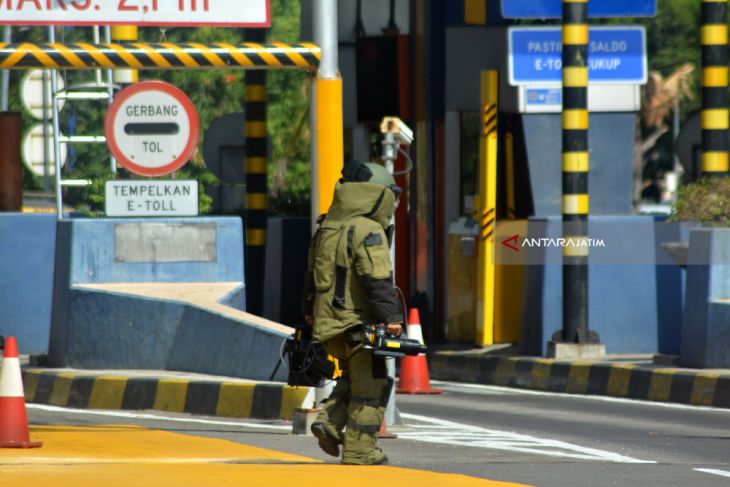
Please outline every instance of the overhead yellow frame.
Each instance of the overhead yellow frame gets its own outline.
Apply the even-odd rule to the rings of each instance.
[[[105,68],[110,69],[242,69],[302,69],[314,71],[318,68],[321,55],[320,48],[310,43],[285,44],[281,43],[260,44],[256,43],[229,44],[225,43],[204,44],[196,43],[148,43],[132,42],[128,43],[94,44],[84,43],[67,44],[49,43],[24,43],[14,44],[0,43],[0,69],[50,68],[76,70]]]

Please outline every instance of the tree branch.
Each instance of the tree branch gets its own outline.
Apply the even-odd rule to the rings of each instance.
[[[642,141],[639,148],[642,158],[646,152],[648,152],[656,144],[659,138],[665,134],[668,130],[668,126],[664,126],[654,131],[649,137],[648,137]]]

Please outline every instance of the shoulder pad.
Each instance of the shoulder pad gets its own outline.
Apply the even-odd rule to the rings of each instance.
[[[367,235],[363,241],[364,245],[367,246],[379,246],[383,244],[383,240],[381,234],[372,232]]]

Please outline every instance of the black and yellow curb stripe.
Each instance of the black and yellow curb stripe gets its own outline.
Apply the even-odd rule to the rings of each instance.
[[[317,70],[320,58],[320,48],[310,43],[298,43],[294,44],[272,43],[263,44],[250,42],[236,44],[218,43],[211,44],[187,43],[159,43],[121,42],[120,43],[98,44],[78,43],[65,45],[54,43],[0,43],[0,69],[54,68],[75,70],[96,68],[167,69],[217,68],[272,69],[298,69]]]
[[[702,111],[701,116],[702,138],[702,150],[701,163],[703,175],[708,176],[726,175],[729,169],[728,158],[728,140],[727,135],[729,119],[728,104],[728,53],[727,0],[702,0],[701,7],[702,83]]]
[[[587,238],[589,205],[588,182],[589,159],[588,144],[589,115],[587,105],[588,71],[587,62],[589,34],[587,8],[587,0],[563,0],[562,55],[563,106],[562,117],[562,216],[564,224],[563,236],[575,243]],[[563,248],[563,317],[562,339],[567,342],[584,341],[588,328],[588,247],[575,245]]]
[[[52,371],[45,369],[23,369],[23,379],[26,402],[82,409],[137,410],[150,410],[227,417],[267,419],[292,419],[295,408],[299,408],[308,392],[307,387],[291,387],[283,384],[248,382],[205,381],[171,378],[135,377],[112,375],[91,375]]]
[[[673,368],[655,368],[631,364],[579,361],[568,362],[549,359],[526,357],[484,357],[446,352],[438,352],[429,356],[430,376],[436,379],[515,387],[561,393],[596,395],[726,408],[730,408],[730,374]]]

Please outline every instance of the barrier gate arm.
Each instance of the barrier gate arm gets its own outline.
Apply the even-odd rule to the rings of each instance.
[[[298,43],[294,44],[272,43],[267,44],[249,43],[228,44],[224,43],[205,44],[193,43],[148,43],[133,42],[127,43],[92,44],[86,43],[63,44],[53,43],[0,43],[0,69],[20,69],[39,68],[81,70],[102,68],[113,69],[299,69],[314,71],[318,68],[321,55],[321,48],[311,43]]]

